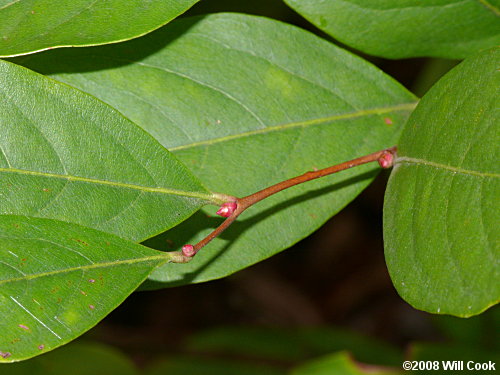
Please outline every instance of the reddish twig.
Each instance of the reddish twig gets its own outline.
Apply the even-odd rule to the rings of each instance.
[[[233,223],[241,213],[251,206],[270,196],[290,187],[345,170],[350,168],[377,161],[382,168],[390,168],[393,164],[397,149],[396,147],[386,149],[317,171],[310,171],[296,177],[281,182],[242,198],[227,196],[227,202],[223,204],[216,213],[227,218],[221,225],[195,245],[185,245],[180,253],[179,262],[184,262],[188,261],[202,248],[219,235]]]

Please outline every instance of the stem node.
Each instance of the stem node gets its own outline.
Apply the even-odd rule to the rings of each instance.
[[[179,253],[183,257],[180,261],[187,262],[202,248],[226,229],[230,226],[243,211],[262,200],[283,190],[302,183],[319,178],[351,168],[357,166],[376,161],[383,168],[390,168],[394,164],[397,148],[393,147],[326,168],[307,172],[299,176],[281,182],[242,198],[221,194],[213,194],[215,199],[222,201],[222,204],[217,212],[218,215],[227,218],[224,222],[207,236],[195,245],[184,245]]]

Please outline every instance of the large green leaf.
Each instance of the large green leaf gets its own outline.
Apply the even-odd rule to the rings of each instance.
[[[19,55],[57,47],[78,46],[88,46],[122,41],[143,35],[165,24],[190,8],[197,0],[175,0],[161,1],[139,0],[109,0],[103,1],[87,0],[56,1],[52,0],[0,0],[0,57]]]
[[[391,175],[386,193],[384,212],[384,230],[386,259],[393,282],[400,295],[416,308],[435,313],[469,316],[479,313],[500,300],[499,233],[499,148],[498,128],[500,89],[500,49],[496,48],[466,60],[450,72],[429,91],[412,114],[400,140],[399,155]]]
[[[492,47],[500,43],[500,0],[367,0],[331,0],[327,1],[303,0],[285,0],[286,3],[318,27],[344,43],[369,54],[390,58],[401,58],[419,56],[432,56],[450,58],[463,58],[481,49]]]
[[[417,100],[401,86],[365,61],[305,31],[268,19],[235,14],[220,14],[199,18],[179,20],[148,36],[124,44],[80,50],[60,50],[22,58],[22,63],[93,94],[115,107],[149,132],[174,153],[203,181],[214,191],[240,196],[252,193],[269,185],[316,168],[321,168],[394,145],[400,128]],[[273,255],[308,235],[355,197],[374,177],[377,167],[369,165],[287,190],[251,208],[219,238],[210,243],[190,264],[160,267],[152,276],[152,280],[179,284],[222,277]],[[221,218],[208,218],[214,209],[195,215],[191,220],[147,244],[168,249],[198,241],[221,222]]]
[[[148,134],[107,105],[85,93],[11,63],[0,61],[0,213],[45,217],[73,222],[120,235],[128,239],[141,240],[158,233],[179,223],[201,207],[211,196],[183,165]]]
[[[167,253],[155,251],[103,232],[56,220],[9,215],[0,215],[0,337],[0,361],[16,361],[32,357],[67,343],[92,327],[123,301],[149,274],[157,266],[171,259]]]

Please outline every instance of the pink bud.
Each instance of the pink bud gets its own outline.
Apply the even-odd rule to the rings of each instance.
[[[232,215],[232,213],[236,210],[237,206],[237,203],[235,202],[227,202],[225,203],[224,203],[216,213],[216,214],[226,218]]]
[[[193,245],[191,245],[187,244],[182,247],[182,252],[184,256],[191,257],[195,255],[196,254],[196,250],[195,252]]]
[[[379,157],[378,162],[381,168],[388,168],[392,167],[394,160],[394,155],[390,152],[386,151]]]

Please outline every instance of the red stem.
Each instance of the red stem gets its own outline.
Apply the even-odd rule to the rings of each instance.
[[[187,261],[212,240],[219,235],[233,223],[239,215],[249,207],[268,197],[281,191],[299,184],[319,178],[371,162],[379,162],[380,166],[384,168],[388,168],[392,166],[392,162],[396,154],[397,148],[392,147],[336,165],[316,171],[310,171],[298,176],[281,182],[261,190],[255,193],[242,198],[231,197],[229,201],[236,202],[237,205],[235,210],[223,223],[207,236],[195,245],[193,247],[193,251],[188,256],[184,255],[183,261]]]

